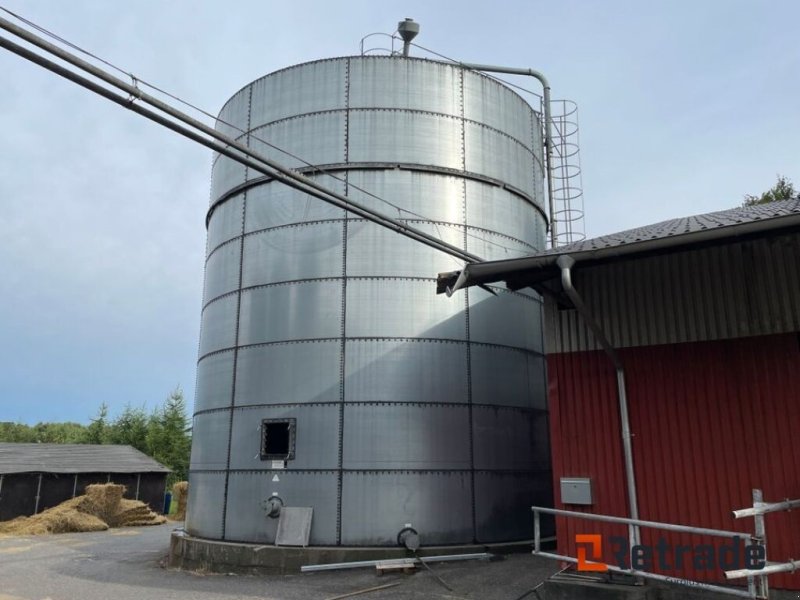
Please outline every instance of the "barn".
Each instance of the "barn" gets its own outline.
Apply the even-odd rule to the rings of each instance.
[[[166,482],[169,469],[132,447],[123,445],[53,444],[19,443],[0,443],[0,521],[36,514],[84,492],[85,487],[90,484],[112,482],[126,486],[125,498],[140,500],[148,504],[152,510],[159,513],[163,511]]]
[[[800,198],[677,219],[564,246],[523,258],[468,265],[463,271],[440,274],[438,292],[455,293],[458,288],[501,281],[511,288],[534,287],[544,299],[550,428],[556,508],[624,517],[637,513],[640,519],[733,531],[754,532],[753,518],[735,520],[731,510],[753,506],[753,489],[761,489],[766,502],[800,498],[800,239]],[[768,560],[782,563],[800,554],[800,512],[765,514]],[[558,554],[576,557],[576,534],[626,535],[625,527],[560,516],[557,520]],[[660,535],[670,544],[715,544],[714,539],[642,529],[642,542],[653,544]],[[670,575],[708,582],[722,582],[721,570],[698,569],[693,565]],[[770,576],[774,588],[800,589],[800,577],[792,573]]]

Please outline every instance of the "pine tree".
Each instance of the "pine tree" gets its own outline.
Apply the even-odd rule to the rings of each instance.
[[[129,445],[145,453],[148,451],[148,443],[147,439],[148,429],[148,416],[145,411],[144,407],[134,408],[127,404],[122,413],[115,419],[110,428],[109,438],[110,443],[114,444]]]
[[[109,428],[107,420],[108,414],[108,408],[105,402],[101,404],[96,417],[92,421],[90,425],[85,429],[83,442],[90,444],[104,444],[109,442]]]
[[[151,415],[148,425],[147,440],[148,454],[169,468],[173,471],[168,480],[168,485],[174,482],[186,480],[188,476],[189,457],[191,446],[191,439],[187,432],[187,425],[186,406],[182,390],[177,387],[165,401],[163,406],[159,408]]]

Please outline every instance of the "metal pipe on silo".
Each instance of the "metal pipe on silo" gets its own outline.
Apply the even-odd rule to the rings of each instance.
[[[533,69],[518,68],[469,63],[457,63],[462,67],[473,70],[529,76],[533,77],[540,81],[543,87],[543,107],[545,122],[545,150],[547,170],[548,204],[550,216],[550,229],[551,245],[554,249],[557,245],[557,231],[553,182],[553,145],[551,105],[551,90],[549,82],[542,73]]]

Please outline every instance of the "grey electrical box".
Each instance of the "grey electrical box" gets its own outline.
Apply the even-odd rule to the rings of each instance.
[[[563,504],[588,505],[593,504],[591,482],[591,478],[561,478],[560,483],[561,499]]]

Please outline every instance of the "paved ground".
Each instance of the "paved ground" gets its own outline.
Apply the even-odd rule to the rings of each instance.
[[[431,569],[454,590],[449,592],[431,573],[423,570],[411,575],[388,575],[379,577],[370,569],[266,577],[202,575],[164,569],[162,565],[173,524],[163,526],[112,530],[108,532],[46,536],[0,538],[0,600],[229,600],[257,598],[267,600],[322,600],[366,588],[397,582],[399,586],[355,597],[366,600],[456,600],[515,600],[557,570],[555,563],[526,554],[512,555],[499,562],[466,562],[433,564]]]

